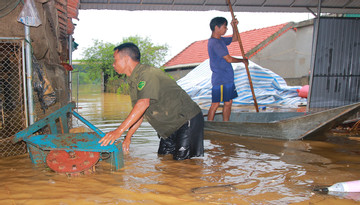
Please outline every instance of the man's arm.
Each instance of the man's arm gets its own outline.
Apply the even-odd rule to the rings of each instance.
[[[238,41],[238,36],[235,31],[236,31],[238,30],[234,28],[237,28],[238,22],[238,20],[236,19],[234,20],[232,20],[231,24],[233,29],[232,42]]]
[[[243,59],[235,58],[229,55],[227,55],[223,57],[228,63],[237,63],[241,62],[245,64],[248,64],[248,59]]]
[[[248,64],[248,59],[243,59],[235,58],[229,55],[227,55],[223,57],[228,63],[237,63],[241,62],[245,64]],[[233,19],[235,20],[232,20],[231,24],[233,29],[232,42],[238,41],[238,35],[236,33],[237,29],[234,28],[236,28],[238,24],[238,20],[237,19]]]
[[[150,103],[150,99],[148,98],[146,99],[142,99],[138,100],[128,116],[120,126],[116,129],[106,134],[99,142],[100,144],[101,142],[101,146],[107,146],[109,143],[112,144],[114,143],[116,139],[117,139],[128,129],[133,126],[135,128],[130,130],[132,131],[130,132],[134,133],[140,125],[142,121],[138,124],[135,123],[139,122],[147,108],[148,108]],[[137,126],[134,125],[136,124]]]
[[[129,152],[129,150],[131,142],[131,138],[136,131],[140,126],[143,120],[143,115],[134,125],[129,128],[129,131],[128,131],[126,136],[122,144],[123,151],[127,153]]]

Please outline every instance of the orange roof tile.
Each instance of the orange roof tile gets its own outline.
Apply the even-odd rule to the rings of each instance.
[[[68,12],[68,16],[69,18],[73,18],[78,19],[78,11],[80,4],[79,0],[68,0],[68,4],[67,6]]]
[[[256,29],[240,33],[241,40],[245,51],[246,55],[250,58],[288,30],[290,27],[279,33],[288,23],[278,25],[264,28],[260,29]],[[191,44],[174,57],[164,64],[165,67],[169,67],[179,65],[184,65],[191,64],[200,63],[209,58],[207,48],[207,44],[208,40],[201,40],[195,42]],[[241,56],[240,46],[238,42],[233,42],[228,46],[229,54],[232,56]],[[255,48],[262,43],[268,41],[269,41],[254,51]],[[249,51],[252,51],[250,55]],[[230,35],[226,37],[230,37]],[[272,35],[277,34],[274,36]]]
[[[60,35],[64,38],[67,38],[67,35],[69,35],[73,34],[75,28],[72,19],[78,19],[78,11],[80,3],[79,0],[56,0],[56,7],[58,14],[58,18],[60,31]]]

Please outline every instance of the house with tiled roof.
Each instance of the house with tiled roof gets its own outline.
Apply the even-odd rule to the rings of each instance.
[[[312,39],[313,21],[310,20],[298,23],[291,22],[273,26],[241,32],[240,35],[246,57],[257,64],[263,67],[271,70],[285,79],[289,85],[298,85],[307,84],[310,65]],[[207,44],[208,39],[194,42],[188,46],[174,57],[164,64],[165,70],[177,80],[184,76],[194,68],[208,58]],[[240,46],[238,42],[233,42],[227,47],[231,56],[241,56]],[[226,35],[229,37],[232,35]]]

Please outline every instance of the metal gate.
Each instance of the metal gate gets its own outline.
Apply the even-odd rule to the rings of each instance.
[[[310,100],[310,108],[331,108],[350,104],[360,102],[360,22],[360,18],[328,18],[322,17],[320,20],[318,38],[316,48],[315,59],[313,71],[313,75]]]
[[[15,38],[0,38],[0,157],[4,157],[22,154],[26,153],[26,144],[22,142],[22,143],[13,144],[10,140],[13,135],[26,128],[27,121],[26,114],[26,107],[24,97],[25,92],[24,83],[25,78],[24,67],[24,40]]]

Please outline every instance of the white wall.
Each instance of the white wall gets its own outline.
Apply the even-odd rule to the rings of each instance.
[[[307,78],[309,73],[310,68],[312,40],[313,25],[308,23],[299,27],[294,27],[297,29],[291,29],[276,39],[250,59],[254,62],[265,68],[267,68],[271,70],[282,77],[286,80],[296,79]],[[295,82],[290,84],[297,84]]]
[[[307,76],[309,75],[311,59],[312,40],[313,36],[313,25],[309,25],[309,26],[302,27],[297,29],[296,40],[296,58],[294,66],[295,70],[296,76]]]

